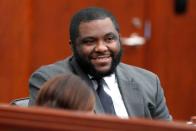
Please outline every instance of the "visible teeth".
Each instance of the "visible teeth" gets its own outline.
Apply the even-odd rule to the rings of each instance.
[[[95,58],[98,59],[107,59],[109,57],[97,57],[99,58]]]

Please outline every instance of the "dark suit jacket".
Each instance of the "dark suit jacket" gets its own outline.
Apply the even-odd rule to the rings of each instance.
[[[153,73],[143,69],[121,63],[117,67],[115,73],[118,81],[119,87],[125,106],[130,117],[140,117],[158,119],[170,120],[172,119],[167,108],[164,95],[158,77]],[[86,81],[89,86],[94,90],[93,85],[91,81],[88,77],[81,69],[73,57],[70,57],[66,59],[53,64],[48,65],[40,67],[38,70],[33,73],[29,81],[30,83],[30,106],[34,103],[37,93],[37,92],[42,84],[49,79],[57,75],[65,73],[73,73],[79,76]],[[95,92],[96,96],[96,100],[95,113],[105,113],[99,99],[99,98]]]

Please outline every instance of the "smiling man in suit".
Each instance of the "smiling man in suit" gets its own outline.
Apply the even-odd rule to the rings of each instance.
[[[137,67],[125,64],[120,62],[121,60],[122,51],[119,26],[114,16],[109,12],[101,8],[91,7],[89,8],[83,9],[74,15],[71,21],[70,28],[70,46],[72,47],[73,55],[65,59],[49,65],[43,66],[33,73],[30,79],[30,105],[33,105],[41,85],[48,80],[56,75],[70,73],[76,74],[84,80],[94,92],[96,96],[96,105],[94,109],[96,113],[112,114],[123,118],[134,117],[168,120],[172,119],[169,113],[166,103],[162,87],[158,78],[154,73]]]

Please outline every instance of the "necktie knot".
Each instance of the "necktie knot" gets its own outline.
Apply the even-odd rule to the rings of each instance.
[[[100,92],[97,90],[100,90],[100,88],[103,88],[103,80],[104,82],[103,78],[97,78],[94,77],[90,79],[93,80],[95,83],[96,81],[97,89],[96,87],[97,92]]]
[[[97,84],[97,93],[100,94],[100,92],[103,88],[103,79],[98,79],[96,80]]]

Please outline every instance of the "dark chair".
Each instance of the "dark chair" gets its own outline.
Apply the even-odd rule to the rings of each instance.
[[[26,98],[18,98],[11,101],[10,104],[12,105],[24,107],[28,107],[29,99],[31,98],[28,97],[24,97]]]

